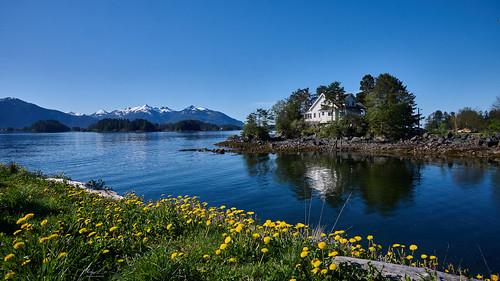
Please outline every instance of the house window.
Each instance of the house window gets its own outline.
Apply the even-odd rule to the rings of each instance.
[[[328,116],[331,116],[333,114],[330,112],[328,112]]]
[[[324,116],[325,112],[322,112],[322,116]]]
[[[314,115],[314,118],[316,118],[316,113],[312,114]]]

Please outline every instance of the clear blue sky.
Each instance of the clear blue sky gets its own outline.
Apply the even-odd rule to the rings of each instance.
[[[178,110],[192,104],[223,111],[241,120],[256,107],[266,107],[286,96],[294,89],[308,87],[314,90],[316,86],[340,80],[349,92],[357,91],[360,78],[367,73],[375,75],[386,71],[400,78],[416,95],[419,106],[426,114],[436,109],[454,110],[466,106],[488,109],[500,92],[500,1],[287,1],[228,0],[224,1],[103,1],[42,1],[0,0],[0,97],[13,96],[50,108],[88,113],[101,109],[113,109],[144,104],[168,106]]]

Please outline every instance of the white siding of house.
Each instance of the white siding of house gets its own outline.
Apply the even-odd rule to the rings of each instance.
[[[324,94],[321,94],[311,107],[305,114],[305,120],[306,122],[315,123],[327,123],[335,120],[336,114],[336,109],[332,110],[330,109],[324,110],[323,111],[322,106],[325,100],[325,98]]]

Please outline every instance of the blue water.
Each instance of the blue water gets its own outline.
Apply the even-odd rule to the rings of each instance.
[[[46,174],[62,173],[78,181],[102,179],[118,193],[134,191],[148,199],[156,199],[163,195],[196,195],[211,205],[227,205],[254,211],[263,219],[281,219],[291,223],[306,222],[330,230],[338,217],[337,228],[348,229],[351,234],[367,235],[372,233],[378,242],[387,245],[394,243],[419,244],[419,253],[436,254],[440,260],[463,265],[477,272],[487,272],[487,266],[494,271],[500,271],[500,169],[495,165],[473,160],[455,161],[418,160],[405,158],[323,154],[263,154],[257,155],[219,154],[178,151],[183,148],[213,147],[214,143],[224,140],[231,132],[207,132],[203,133],[122,133],[0,134],[0,162],[16,162],[32,170],[39,170]]]

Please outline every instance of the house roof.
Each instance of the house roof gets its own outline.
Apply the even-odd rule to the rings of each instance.
[[[324,93],[321,93],[318,97],[308,109],[306,112],[311,111],[313,107],[315,107],[318,102],[320,101],[321,97],[325,97]]]

